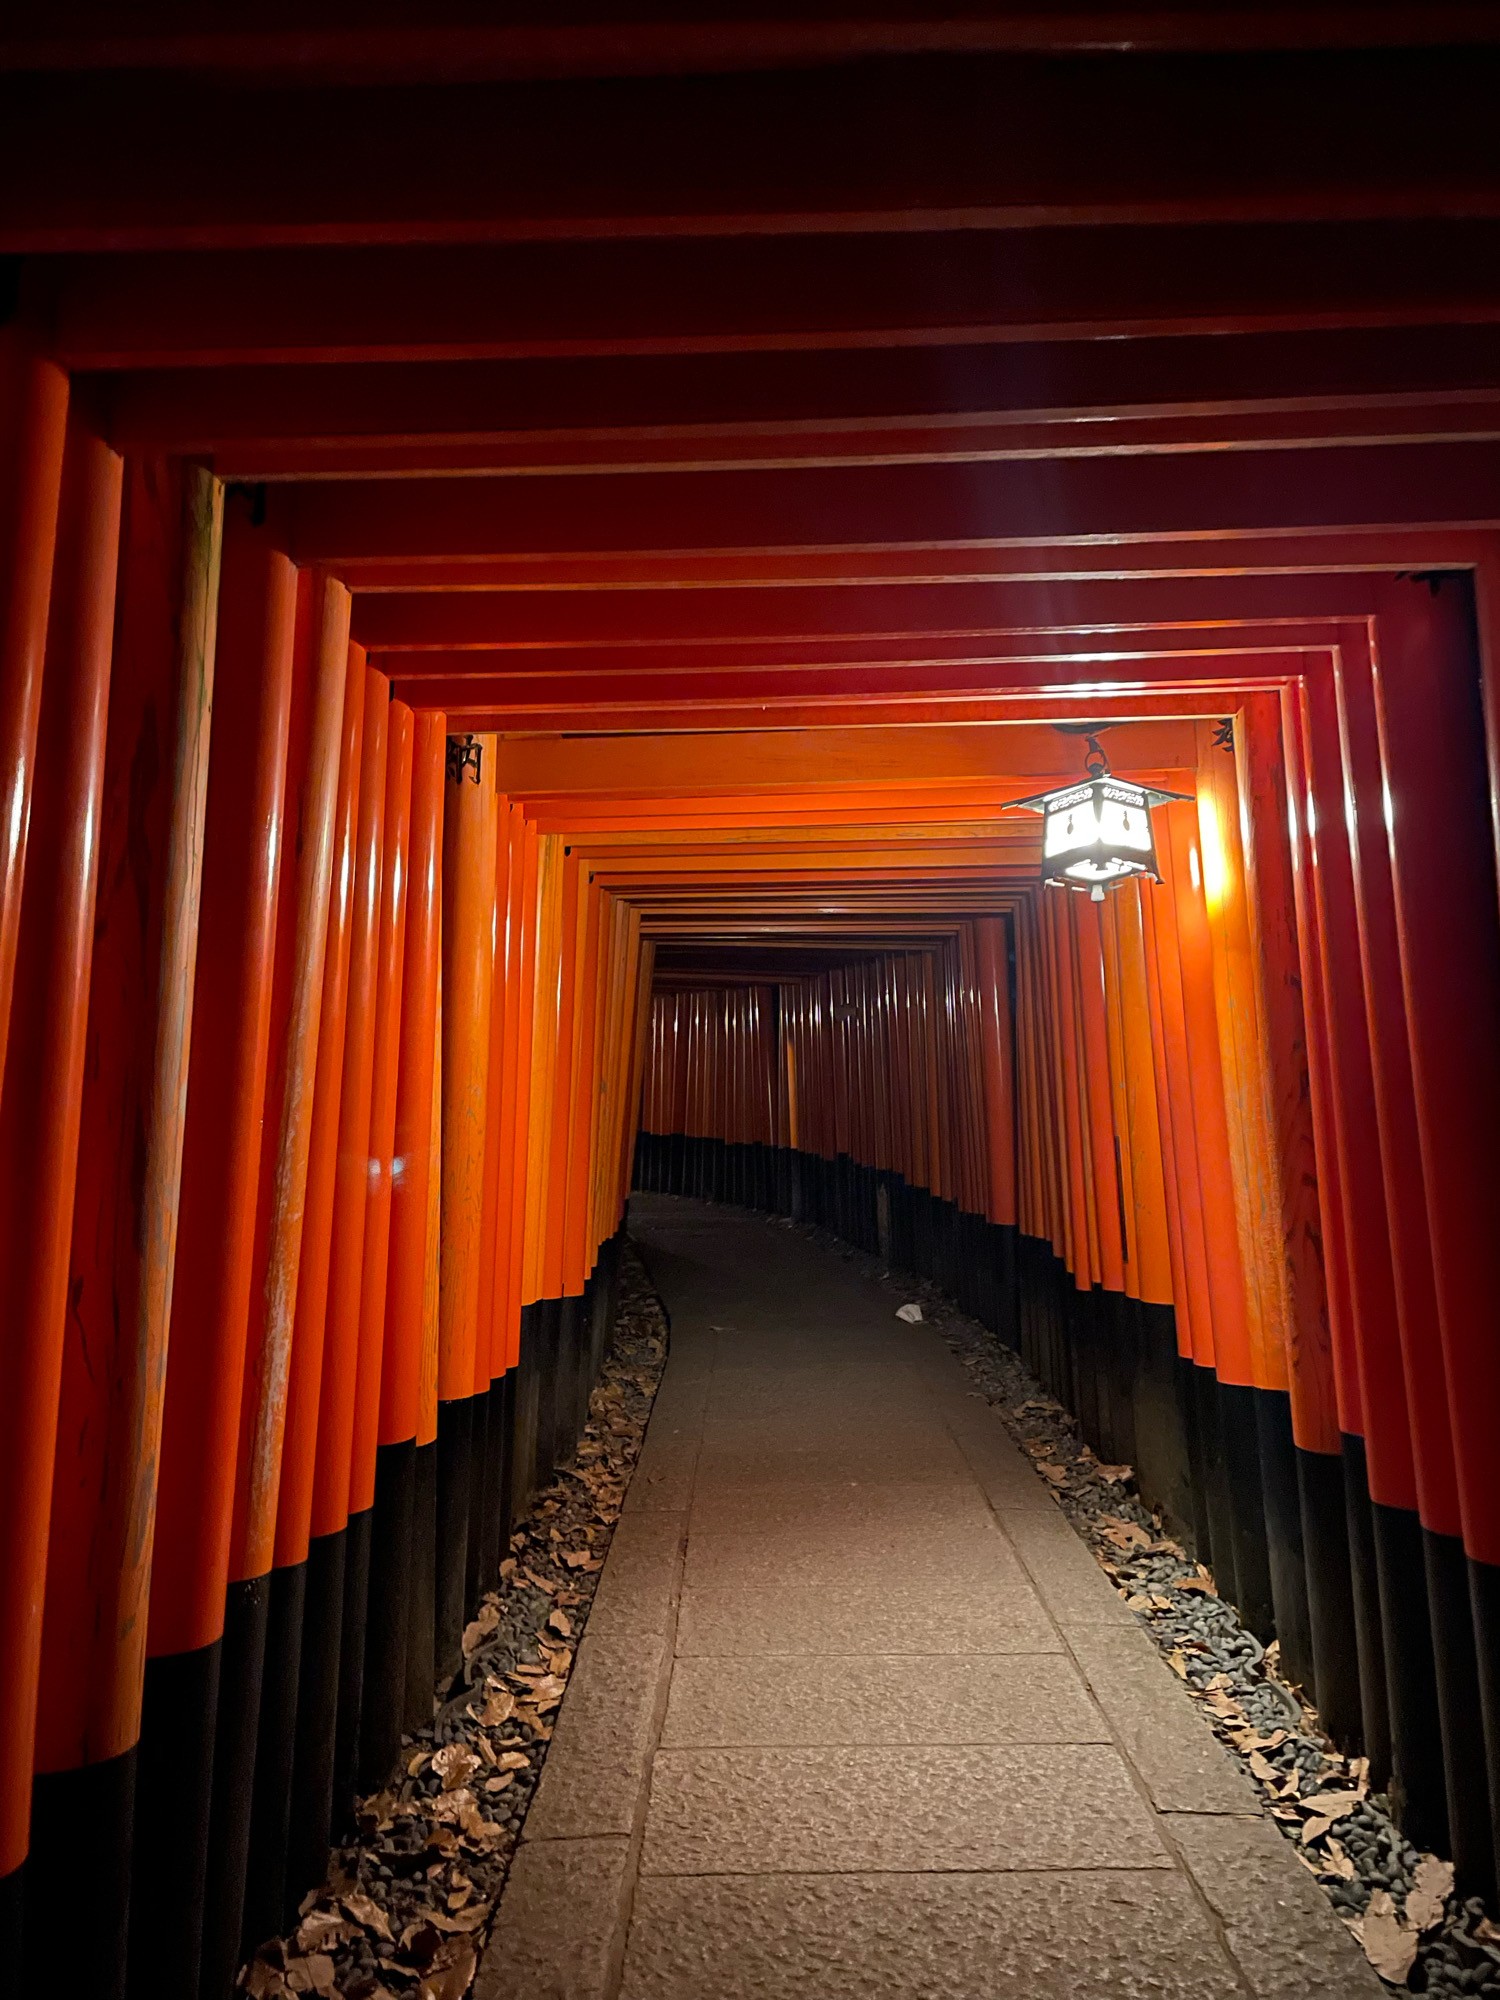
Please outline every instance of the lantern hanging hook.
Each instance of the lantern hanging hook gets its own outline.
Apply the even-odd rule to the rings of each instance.
[[[1096,735],[1091,733],[1086,738],[1084,766],[1092,780],[1110,775],[1110,766],[1106,755]]]

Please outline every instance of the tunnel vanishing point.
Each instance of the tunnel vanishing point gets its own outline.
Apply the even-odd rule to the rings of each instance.
[[[537,1491],[573,1450],[611,1330],[630,1188],[779,1212],[934,1280],[1024,1362],[1195,1554],[1421,1846],[1495,1908],[1500,1727],[1500,11],[1487,4],[1038,4],[517,7],[18,2],[0,32],[0,1994],[226,2000],[245,1955],[320,1884],[355,1797],[383,1785]],[[1148,792],[1149,842],[1092,896],[1044,879],[1044,818],[1015,802],[1086,784],[1100,762]]]

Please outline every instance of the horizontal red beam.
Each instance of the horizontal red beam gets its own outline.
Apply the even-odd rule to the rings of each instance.
[[[1236,453],[1231,469],[1208,457],[1064,460],[1035,465],[906,466],[652,475],[624,479],[602,475],[534,480],[436,479],[418,483],[369,481],[307,486],[273,499],[273,520],[298,559],[335,565],[395,561],[668,552],[957,546],[1083,544],[1120,538],[1209,537],[1397,526],[1487,527],[1500,518],[1500,450],[1486,443]]]
[[[258,2],[218,7],[212,23],[184,26],[176,7],[137,4],[126,17],[86,0],[56,0],[27,24],[18,6],[0,37],[0,71],[178,70],[270,78],[409,81],[703,72],[886,54],[1017,51],[1194,50],[1433,46],[1482,40],[1493,22],[1489,8],[1472,0],[1430,0],[1426,6],[1396,3],[1268,5],[1210,9],[1112,4],[991,7],[839,9],[833,17],[811,5],[797,18],[769,19],[761,0],[719,0],[708,20],[611,17],[611,23],[557,20],[555,10],[511,7],[503,24],[368,26],[350,24],[339,6],[302,5],[295,27],[281,26]]]
[[[1366,401],[1372,417],[1387,399],[1460,398],[1494,389],[1494,335],[1488,328],[1447,326],[1105,342],[1045,342],[996,354],[993,346],[687,356],[363,364],[346,368],[288,365],[129,371],[90,384],[116,448],[217,454],[226,473],[267,478],[343,464],[350,470],[409,469],[447,450],[504,453],[509,463],[628,462],[627,454],[706,451],[731,439],[767,453],[800,437],[804,456],[823,440],[915,426],[1018,423],[1064,414],[1103,423],[1133,411],[1157,417],[1321,410],[1332,416]]]
[[[994,343],[1493,323],[1500,318],[1500,221],[1461,221],[1028,230],[519,244],[496,246],[320,249],[62,258],[35,277],[36,303],[50,314],[59,357],[76,369],[639,355],[684,355]]]
[[[1488,47],[1225,56],[1178,54],[1120,56],[1115,59],[937,54],[740,74],[344,87],[249,87],[192,68],[179,75],[10,76],[0,87],[0,250],[509,239],[543,236],[1018,225],[1046,221],[1487,214],[1500,210],[1493,104],[1500,98],[1500,57]],[[630,67],[629,32],[612,38],[609,63]],[[51,26],[48,48],[68,38]]]
[[[970,634],[1123,634],[1148,629],[1361,614],[1371,607],[1373,586],[1366,576],[1237,577],[1230,591],[1221,577],[965,582],[767,589],[491,592],[362,594],[356,599],[353,635],[397,673],[536,670],[551,650],[571,658],[578,649],[612,647],[651,651],[650,666],[670,668],[677,653],[700,662],[704,648],[889,640],[908,634],[963,643]],[[505,657],[464,660],[465,649],[499,653]],[[429,662],[410,653],[438,655]]]

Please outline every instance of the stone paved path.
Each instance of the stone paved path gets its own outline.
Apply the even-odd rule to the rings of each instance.
[[[729,1208],[637,1195],[632,1225],[672,1318],[671,1358],[477,1990],[484,2000],[1188,2000],[1355,2000],[1385,1991],[1037,1478],[934,1332],[896,1320],[890,1297],[790,1230]]]

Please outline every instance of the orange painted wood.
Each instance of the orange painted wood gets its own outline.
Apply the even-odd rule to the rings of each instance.
[[[5,1048],[16,965],[49,604],[67,425],[69,378],[54,360],[41,354],[18,323],[0,329],[0,1053]]]
[[[1280,697],[1259,694],[1248,697],[1240,715],[1241,811],[1251,936],[1260,976],[1262,1050],[1273,1108],[1271,1167],[1280,1187],[1286,1315],[1283,1328],[1286,1380],[1290,1392],[1294,1435],[1308,1449],[1334,1454],[1339,1448],[1338,1409],[1325,1267],[1324,1228],[1313,1112],[1304,987],[1288,831],[1290,809]]]
[[[443,1401],[466,1399],[474,1393],[484,1227],[485,1140],[495,963],[495,915],[497,808],[491,738],[475,740],[479,766],[459,755],[449,758],[443,821],[443,1134],[442,1173],[444,1208],[440,1274],[439,1398]]]
[[[98,839],[98,876],[68,1290],[71,1408],[65,1474],[71,1504],[58,1527],[81,1537],[71,1548],[88,1600],[90,1684],[64,1721],[73,1752],[91,1760],[127,1749],[138,1737],[158,1474],[194,999],[222,520],[222,489],[206,472],[133,467],[126,516]],[[94,642],[102,656],[108,631],[108,605],[96,606]],[[44,1508],[54,1483],[45,1473],[32,1505]],[[63,1604],[78,1612],[77,1577]],[[66,1222],[66,1193],[55,1194]]]
[[[298,585],[307,602],[306,759],[288,773],[288,816],[296,867],[283,870],[277,924],[278,984],[286,993],[285,1029],[273,1038],[262,1145],[260,1210],[257,1219],[257,1281],[252,1297],[231,1555],[232,1579],[265,1575],[273,1556],[307,1190],[336,836],[344,696],[348,678],[349,593],[333,578],[305,572]]]
[[[41,1646],[35,1759],[39,1770],[67,1769],[112,1754],[130,1706],[118,1700],[120,1634],[115,1616],[119,1563],[95,1477],[107,1455],[94,1444],[104,1398],[87,1371],[80,1316],[67,1317],[70,1247],[82,1112],[124,466],[74,414],[68,426],[50,597],[31,812],[30,856],[24,887],[0,1119],[0,1166],[4,1187],[3,1252],[14,1358],[0,1364],[8,1407],[34,1433],[11,1443],[0,1489],[5,1521],[42,1539],[46,1616],[33,1579],[27,1601],[7,1600]],[[35,1474],[42,1491],[15,1492],[10,1481]],[[5,1811],[7,1846],[14,1825]]]
[[[362,756],[367,669],[363,649],[346,645],[345,684],[322,1007],[320,1013],[303,1232],[287,1393],[286,1423],[276,1517],[274,1564],[279,1567],[303,1561],[308,1552],[331,1261],[356,877],[359,791]]]
[[[311,1522],[312,1535],[322,1536],[343,1530],[349,1514],[355,1404],[359,1365],[366,1206],[370,1182],[370,1142],[380,948],[390,713],[389,684],[384,676],[367,667],[357,826],[355,877],[337,1167],[331,1228],[330,1267]]]
[[[387,1298],[400,1027],[402,1015],[415,718],[403,703],[390,703],[383,824],[384,840],[375,983],[375,1011],[368,1147],[368,1190],[365,1204],[349,1497],[349,1513],[362,1512],[373,1504]]]
[[[1247,1322],[1254,1387],[1285,1388],[1287,1378],[1286,1331],[1291,1319],[1283,1235],[1283,1198],[1273,1135],[1272,1087],[1267,1064],[1261,973],[1252,925],[1243,833],[1244,787],[1238,756],[1215,746],[1211,726],[1199,723],[1200,754],[1198,780],[1199,833],[1230,1152],[1246,1285]]]
[[[1491,1256],[1500,1232],[1500,1182],[1487,1166],[1494,1133],[1500,1125],[1500,1055],[1493,1027],[1500,1004],[1500,944],[1481,678],[1470,591],[1462,578],[1432,589],[1424,581],[1402,579],[1383,591],[1375,689],[1393,885],[1423,1175],[1465,1546],[1480,1562],[1500,1563],[1500,1498],[1493,1475],[1494,1436],[1500,1416],[1500,1349],[1490,1332]],[[1462,977],[1454,977],[1447,957],[1461,939]]]
[[[1202,1218],[1207,1274],[1206,1299],[1215,1371],[1221,1380],[1237,1386],[1255,1386],[1239,1218],[1230,1155],[1230,1143],[1215,994],[1212,949],[1196,808],[1190,806],[1167,806],[1162,813],[1166,838],[1159,843],[1157,862],[1173,897],[1197,1171],[1197,1200]]]
[[[399,1442],[417,1435],[420,1426],[432,1183],[441,1185],[439,1156],[433,1150],[433,1098],[440,1020],[443,823],[447,734],[441,715],[423,714],[414,719],[410,842],[391,1198],[390,1243],[380,1401],[379,1443]]]

